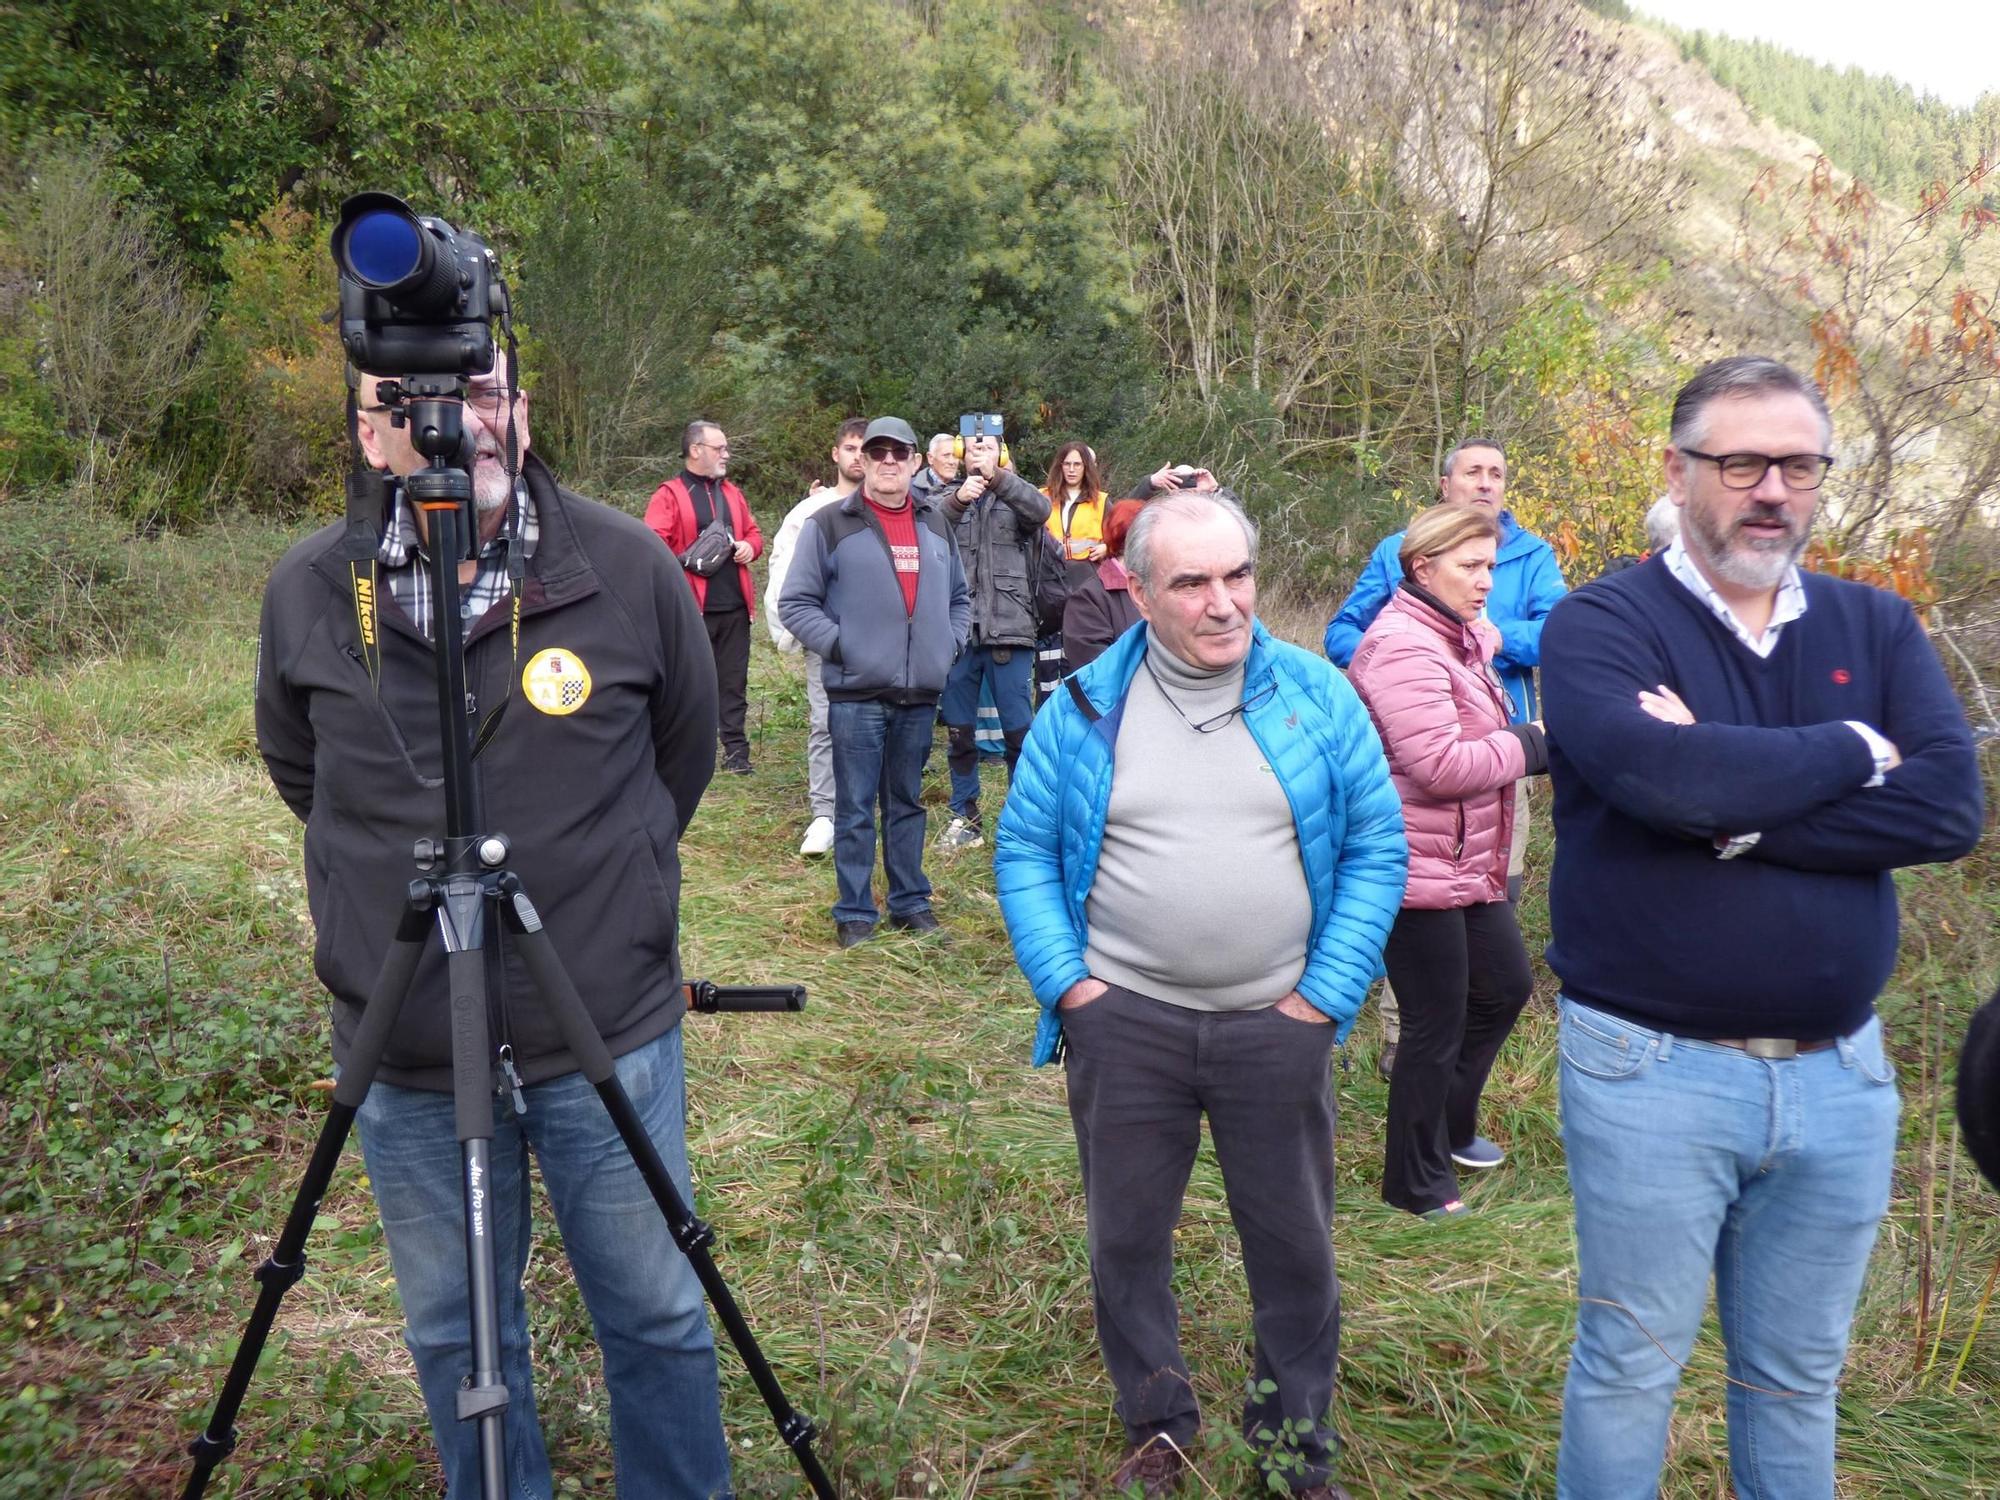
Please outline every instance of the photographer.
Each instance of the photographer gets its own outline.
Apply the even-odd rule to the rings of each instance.
[[[994,413],[961,417],[967,477],[939,492],[945,516],[951,523],[971,599],[971,638],[951,670],[939,708],[947,729],[952,818],[940,840],[947,851],[974,848],[983,844],[979,810],[979,763],[974,728],[982,683],[988,685],[1002,725],[1010,780],[1031,719],[1034,658],[1039,635],[1035,590],[1041,531],[1050,515],[1051,500],[1013,472],[1002,455],[1002,418]]]
[[[676,918],[680,878],[677,844],[713,773],[717,684],[696,606],[672,559],[638,520],[564,490],[532,455],[510,477],[500,455],[528,449],[527,393],[509,388],[504,367],[470,379],[463,411],[479,554],[460,566],[464,665],[469,717],[507,712],[473,765],[474,789],[533,881],[543,922],[616,1062],[617,1075],[684,1196],[689,1196]],[[376,555],[349,565],[339,522],[296,544],[274,570],[263,601],[256,693],[256,739],[278,792],[302,822],[317,974],[332,996],[334,1060],[343,1065],[406,901],[415,841],[440,833],[444,815],[427,518],[396,484]],[[510,1495],[550,1497],[553,1486],[534,1399],[522,1277],[530,1249],[529,1158],[533,1154],[601,1347],[620,1497],[695,1500],[731,1491],[713,1345],[700,1287],[593,1089],[580,1073],[510,943],[485,948],[498,1094],[490,1179]],[[460,1380],[471,1371],[462,1160],[454,1124],[450,987],[440,946],[426,947],[357,1124],[406,1319],[406,1335],[452,1496],[476,1496],[481,1488],[476,1424],[457,1420]],[[368,465],[404,478],[425,463],[374,375],[355,382],[359,444]],[[516,544],[526,557],[517,613],[506,557]]]

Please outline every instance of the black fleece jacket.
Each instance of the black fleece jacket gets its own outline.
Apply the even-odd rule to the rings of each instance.
[[[473,766],[483,830],[507,835],[515,869],[614,1056],[670,1031],[685,1010],[677,948],[678,841],[713,773],[718,693],[712,657],[690,588],[659,538],[637,519],[564,490],[532,455],[523,468],[539,513],[540,537],[523,586],[519,656],[510,649],[510,604],[495,605],[475,626],[466,645],[467,686],[479,719],[512,694],[502,723]],[[338,523],[297,543],[274,570],[263,603],[256,691],[257,742],[278,792],[305,825],[306,885],[317,936],[316,971],[333,998],[334,1058],[342,1060],[406,901],[415,839],[443,836],[441,736],[431,646],[380,588],[381,685],[370,686]],[[486,953],[494,1042],[508,1044],[526,1082],[557,1077],[577,1067],[509,942],[489,921]],[[426,949],[378,1076],[409,1088],[450,1089],[448,991],[441,944]],[[532,680],[549,708],[538,707],[523,685]]]

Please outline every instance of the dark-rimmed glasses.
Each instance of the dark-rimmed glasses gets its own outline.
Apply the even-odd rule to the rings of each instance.
[[[489,424],[496,424],[504,418],[513,405],[526,402],[528,394],[525,389],[494,386],[468,387],[462,403]],[[395,409],[386,404],[377,404],[357,406],[358,411],[365,413],[381,413]]]
[[[1820,487],[1834,460],[1829,454],[1799,454],[1776,456],[1745,452],[1716,454],[1680,447],[1677,451],[1688,457],[1715,462],[1723,487],[1735,490],[1751,490],[1761,484],[1771,467],[1777,466],[1786,488],[1797,491],[1813,491]]]
[[[1266,675],[1262,683],[1239,703],[1221,713],[1200,721],[1190,720],[1152,667],[1150,662],[1144,662],[1145,668],[1164,698],[1188,727],[1198,734],[1208,734],[1218,731],[1239,715],[1245,715],[1261,707],[1275,695],[1277,685],[1275,675]]]
[[[911,445],[895,441],[878,440],[865,446],[863,450],[864,456],[874,462],[906,461],[914,455],[916,449]]]

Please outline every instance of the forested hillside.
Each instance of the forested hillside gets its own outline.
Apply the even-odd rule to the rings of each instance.
[[[1803,57],[1776,44],[1660,25],[1681,46],[1684,56],[1703,67],[1757,111],[1816,140],[1839,167],[1902,199],[1913,201],[1935,180],[1956,178],[1984,159],[2000,158],[2000,90],[1988,92],[1971,108],[1959,108],[1884,75],[1852,67],[1841,69]]]
[[[1336,578],[1350,537],[1427,493],[1439,454],[1464,430],[1493,430],[1515,447],[1516,505],[1583,569],[1636,545],[1665,394],[1688,361],[1753,342],[1833,371],[1896,349],[1894,381],[1921,390],[1940,383],[1905,357],[1913,331],[1986,306],[1990,288],[1946,277],[1890,315],[1848,286],[1829,304],[1799,298],[1809,163],[1742,123],[1740,104],[1644,32],[1559,0],[1462,7],[1347,0],[1085,8],[988,0],[614,0],[527,6],[425,0],[363,13],[323,0],[253,0],[235,7],[62,1],[0,12],[0,144],[14,213],[0,230],[0,480],[19,492],[86,485],[93,512],[174,525],[235,503],[285,515],[331,503],[342,458],[326,232],[345,193],[378,186],[486,235],[501,253],[528,341],[537,445],[576,481],[632,505],[674,459],[679,428],[699,410],[743,436],[736,467],[762,504],[802,490],[840,416],[895,408],[929,431],[972,406],[1002,409],[1030,473],[1067,436],[1088,438],[1120,478],[1198,452],[1280,520],[1274,536],[1301,579]],[[1914,248],[1872,224],[1861,248],[1891,274],[1953,266],[1963,194],[1931,213]],[[1900,452],[1906,432],[1984,431],[1984,399],[1929,404],[1867,434],[1873,450]],[[1886,514],[1892,477],[1864,463],[1837,473],[1829,513]],[[1991,374],[1992,341],[1975,318],[1970,382]],[[1940,499],[1953,528],[1976,507],[1979,488]],[[1752,189],[1790,199],[1745,217],[1738,206]],[[1838,549],[1884,543],[1864,525]]]

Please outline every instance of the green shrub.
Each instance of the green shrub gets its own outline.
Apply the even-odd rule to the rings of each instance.
[[[145,537],[94,499],[100,487],[78,480],[65,489],[0,500],[0,676],[47,670],[75,657],[118,652],[151,653],[161,648],[187,620],[237,612],[242,630],[254,629],[253,605],[265,576],[293,534],[250,516],[232,516],[194,534]],[[156,471],[139,468],[135,480],[140,489],[162,483]]]
[[[340,506],[346,457],[344,362],[335,326],[325,320],[338,297],[326,226],[282,198],[250,225],[238,225],[220,249],[226,282],[216,297],[216,315],[205,345],[198,387],[186,405],[183,418],[199,431],[191,446],[232,497],[257,511],[335,513]]]
[[[0,335],[0,497],[21,489],[60,483],[68,474],[72,454],[48,391],[36,370],[33,340],[20,334]],[[20,326],[8,305],[14,300],[0,291],[0,325]]]

